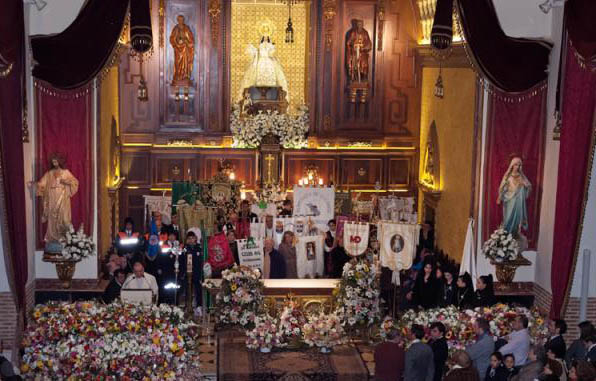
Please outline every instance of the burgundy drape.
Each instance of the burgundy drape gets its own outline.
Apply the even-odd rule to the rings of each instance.
[[[31,38],[31,44],[33,59],[36,63],[33,69],[33,76],[48,83],[57,88],[64,89],[71,89],[80,87],[91,81],[104,67],[110,58],[117,43],[123,27],[129,3],[129,0],[87,0],[76,19],[61,33],[49,36],[39,36]]]
[[[28,276],[27,247],[27,228],[25,212],[25,189],[22,132],[23,124],[23,101],[25,92],[24,79],[25,72],[24,68],[25,60],[23,1],[19,0],[4,0],[0,14],[0,53],[7,62],[12,63],[12,71],[5,77],[0,79],[0,148],[1,154],[0,161],[3,177],[5,209],[2,221],[6,218],[10,250],[10,262],[5,264],[12,276],[11,288],[14,287],[16,306],[22,320],[25,307],[25,288]]]
[[[523,161],[522,170],[532,185],[532,189],[526,203],[528,215],[528,231],[523,232],[528,237],[529,248],[535,247],[538,235],[540,203],[543,166],[543,158],[545,139],[545,107],[547,91],[541,91],[537,95],[520,102],[508,102],[499,96],[492,96],[490,102],[486,148],[486,183],[485,201],[486,209],[483,228],[483,239],[487,239],[490,234],[502,223],[503,216],[502,205],[497,205],[498,189],[501,181],[510,163],[511,155],[519,155]]]
[[[568,0],[565,6],[565,16],[567,21],[566,25],[570,40],[579,55],[583,58],[585,62],[593,68],[596,68],[596,22],[593,21],[596,14],[596,1],[592,0]]]
[[[551,278],[552,295],[551,316],[556,317],[562,316],[567,297],[571,287],[581,231],[580,226],[584,216],[583,210],[587,196],[587,191],[586,187],[589,168],[590,156],[593,145],[592,141],[594,112],[596,108],[596,73],[580,67],[572,47],[568,43],[568,53],[566,58],[564,78],[562,124],[561,131],[555,217],[554,237],[552,257]]]
[[[79,187],[78,191],[71,200],[72,218],[72,223],[76,230],[83,222],[86,234],[91,234],[92,220],[91,210],[93,198],[92,177],[93,163],[92,152],[91,97],[89,91],[82,96],[74,97],[58,92],[54,94],[49,94],[39,89],[36,94],[37,102],[37,148],[38,152],[36,166],[38,180],[49,168],[49,156],[56,151],[66,158],[66,167],[79,180]],[[38,210],[38,245],[42,244],[44,234],[46,230],[45,224],[41,229],[41,210]]]
[[[547,79],[547,73],[551,43],[541,40],[514,38],[506,36],[501,27],[492,0],[456,0],[461,23],[466,42],[469,47],[474,60],[482,74],[486,78],[495,86],[503,91],[510,92],[523,92],[535,86],[539,83]]]

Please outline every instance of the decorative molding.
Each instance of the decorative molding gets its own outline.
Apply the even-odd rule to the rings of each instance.
[[[336,0],[325,0],[323,6],[323,13],[325,20],[325,50],[330,53],[333,42],[334,19],[337,13],[337,7]]]
[[[165,0],[159,0],[159,6],[158,10],[159,20],[159,47],[162,48],[164,47],[165,22]]]
[[[219,32],[218,34],[220,15],[222,10],[221,7],[221,0],[210,0],[209,5],[208,12],[210,16],[211,30],[211,34],[212,42],[214,45],[217,43],[219,36]]]
[[[451,50],[451,54],[446,58],[440,61],[437,58],[433,53],[430,45],[420,45],[416,46],[416,58],[422,67],[440,68],[438,67],[447,68],[472,68],[465,54],[464,46],[460,43],[453,43]]]
[[[379,0],[378,9],[378,29],[377,50],[382,52],[383,48],[383,35],[384,31],[385,15],[385,4],[384,0]]]
[[[192,139],[173,138],[175,139],[172,139],[168,140],[167,144],[168,146],[185,147],[189,147],[193,146],[193,144]]]

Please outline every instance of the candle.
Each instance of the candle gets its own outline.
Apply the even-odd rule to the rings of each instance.
[[[246,199],[246,194],[243,190],[243,192],[241,192],[241,199],[244,200]]]
[[[229,175],[229,179],[231,180],[235,180],[235,173],[233,172],[232,171]]]
[[[321,178],[320,177],[318,182],[320,186],[323,186],[324,182],[323,184],[323,179]]]
[[[193,256],[191,252],[187,253],[187,273],[192,273],[192,266],[193,260],[192,256]]]
[[[303,185],[303,180],[301,179],[298,180],[298,185],[301,186]]]

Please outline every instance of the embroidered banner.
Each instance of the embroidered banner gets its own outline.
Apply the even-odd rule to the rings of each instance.
[[[258,268],[262,273],[263,269],[263,241],[260,239],[249,239],[247,240],[237,240],[238,249],[240,265],[246,266],[252,268]]]
[[[297,264],[297,273],[299,278],[309,278],[322,277],[324,269],[323,238],[321,235],[316,235],[312,236],[303,236],[298,238],[296,246]]]
[[[420,226],[412,224],[400,224],[384,221],[379,224],[378,237],[381,247],[381,265],[394,271],[405,270],[410,268],[416,253],[416,246],[418,242]]]
[[[321,231],[326,231],[328,221],[334,218],[335,206],[335,191],[333,187],[301,187],[295,186],[293,196],[294,216],[306,216],[311,217],[317,227]]]
[[[234,263],[234,259],[226,237],[224,233],[219,233],[210,237],[208,243],[208,262],[211,266],[213,270],[224,269]]]
[[[368,247],[370,227],[369,223],[355,223],[347,222],[344,224],[343,239],[343,244],[346,251],[350,256],[358,256],[364,253]]]
[[[144,221],[149,221],[150,219],[151,213],[157,211],[161,213],[162,219],[163,224],[171,224],[171,197],[160,196],[156,196],[144,195],[144,205],[145,217]],[[149,213],[149,215],[146,214]]]

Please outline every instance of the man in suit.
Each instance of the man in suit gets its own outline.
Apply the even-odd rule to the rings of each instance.
[[[587,350],[586,359],[587,361],[594,365],[596,365],[596,335],[593,334],[588,337],[587,337],[585,341],[586,343],[586,352]]]
[[[397,330],[391,330],[387,336],[387,341],[376,346],[374,354],[375,364],[375,380],[382,381],[392,381],[401,380],[404,372],[404,343]]]
[[[474,324],[474,329],[477,336],[477,341],[466,348],[466,351],[470,357],[479,375],[482,380],[490,364],[490,358],[495,348],[494,341],[490,333],[490,326],[487,320],[479,317]]]
[[[553,353],[556,359],[564,359],[566,354],[566,345],[562,335],[566,333],[567,329],[567,325],[565,321],[561,319],[557,319],[553,320],[550,320],[548,324],[548,329],[551,336],[545,344],[545,349],[548,354],[549,351]]]
[[[433,352],[431,347],[421,341],[425,337],[424,329],[421,325],[413,324],[411,328],[411,335],[413,340],[410,345],[405,354],[405,368],[404,381],[433,381],[434,373],[434,363]]]
[[[121,288],[124,283],[126,279],[126,275],[125,271],[121,269],[117,269],[114,273],[114,277],[113,278],[104,292],[103,298],[104,302],[108,304],[113,302],[115,300],[120,298],[120,294]]]
[[[434,381],[441,381],[444,371],[446,362],[448,358],[448,348],[447,341],[444,336],[446,331],[445,325],[440,322],[435,322],[430,325],[430,331],[432,339],[430,343],[433,352],[434,362]]]

